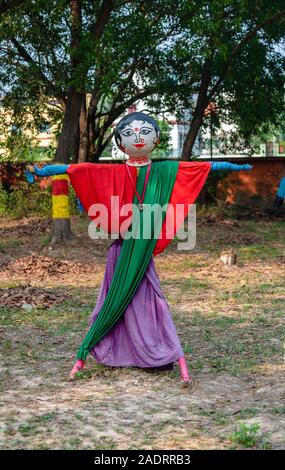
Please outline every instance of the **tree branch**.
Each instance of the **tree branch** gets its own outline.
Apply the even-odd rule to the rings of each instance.
[[[34,70],[40,79],[42,79],[45,84],[49,87],[51,91],[60,101],[65,103],[66,99],[65,95],[63,92],[56,89],[53,84],[46,76],[42,71],[39,66],[35,61],[33,58],[19,42],[14,38],[12,38],[11,41],[15,47],[20,56],[30,65],[34,67]]]
[[[264,22],[256,25],[252,30],[247,33],[240,43],[236,45],[229,56],[222,73],[211,91],[209,95],[209,102],[214,97],[218,90],[218,89],[223,81],[232,62],[239,51],[245,44],[249,42],[252,37],[261,29],[265,26],[271,24],[276,20],[284,15],[285,15],[285,8],[275,14],[269,18]]]
[[[0,14],[2,14],[25,3],[26,0],[4,0],[0,1]]]
[[[80,42],[82,30],[82,9],[81,0],[71,0],[70,3],[71,25],[71,45],[70,43],[71,49],[70,55],[71,61],[71,67],[74,73],[81,60],[77,53]]]
[[[113,9],[113,1],[111,0],[103,0],[99,14],[97,19],[95,23],[91,26],[90,27],[90,31],[92,35],[94,40],[96,40],[100,39],[103,33],[105,26],[107,23],[110,17],[111,13]]]

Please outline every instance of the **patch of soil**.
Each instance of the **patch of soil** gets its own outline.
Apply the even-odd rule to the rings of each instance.
[[[222,204],[219,209],[215,214],[200,215],[199,218],[211,219],[216,220],[223,221],[224,218],[228,218],[238,220],[271,221],[283,219],[284,221],[285,215],[285,207],[284,205],[278,208],[273,207],[271,203],[267,204],[258,200],[254,201],[248,201],[244,204],[236,202],[236,203],[232,205]]]
[[[208,216],[199,216],[198,221],[199,225],[203,226],[204,225],[208,225],[220,227],[226,225],[224,226],[229,226],[239,228],[241,228],[242,224],[241,223],[236,221],[236,220],[225,219],[210,215],[206,215]]]
[[[91,265],[51,258],[52,257],[43,256],[33,253],[32,255],[13,260],[7,263],[3,267],[3,272],[6,273],[10,272],[14,275],[24,275],[33,279],[43,279],[47,277],[57,276],[60,274],[73,274],[90,273],[94,270]]]
[[[219,243],[232,244],[241,244],[246,245],[262,243],[261,237],[256,234],[251,233],[242,231],[242,224],[236,221],[232,220],[218,220],[211,217],[203,217],[202,219],[197,221],[197,227],[203,227],[207,226],[214,230],[215,237],[219,232],[219,238],[218,236]]]
[[[8,236],[11,238],[20,238],[29,237],[32,235],[42,235],[46,233],[50,229],[51,225],[51,219],[40,218],[36,219],[21,219],[20,224],[17,220],[17,225],[11,224],[3,228],[0,228],[0,236],[4,237]]]
[[[223,233],[225,234],[220,237],[220,242],[228,244],[248,245],[261,243],[261,241],[260,237],[254,234],[248,233],[243,233],[229,232],[227,233]]]
[[[0,289],[0,307],[17,308],[22,307],[22,308],[26,307],[27,308],[36,307],[49,308],[61,302],[66,300],[70,300],[70,296],[69,296],[64,293],[59,292],[55,295],[53,292],[48,289],[37,288],[29,285],[23,286],[13,287],[6,289]]]

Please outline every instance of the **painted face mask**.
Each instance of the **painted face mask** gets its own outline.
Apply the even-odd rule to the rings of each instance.
[[[156,121],[144,113],[136,112],[127,115],[123,118],[121,120],[118,124],[115,131],[115,139],[118,146],[121,150],[131,158],[135,158],[148,156],[154,149],[159,142],[160,131]]]

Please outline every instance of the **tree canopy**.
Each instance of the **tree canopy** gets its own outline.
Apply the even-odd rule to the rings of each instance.
[[[266,122],[278,122],[284,110],[283,90],[284,84],[284,56],[276,46],[284,42],[284,4],[280,1],[246,0],[178,1],[174,3],[169,0],[104,0],[100,1],[82,0],[31,0],[1,14],[0,51],[0,89],[3,107],[12,112],[14,120],[23,126],[35,126],[45,113],[46,118],[59,124],[59,137],[55,157],[58,162],[96,161],[111,140],[113,122],[131,105],[142,99],[147,110],[162,117],[167,111],[190,120],[189,131],[184,144],[183,158],[189,159],[199,130],[207,121],[205,110],[211,101],[216,101],[219,110],[215,125],[222,119],[235,124],[246,140]]]

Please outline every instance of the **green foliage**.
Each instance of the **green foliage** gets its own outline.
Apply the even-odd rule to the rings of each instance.
[[[82,102],[90,103],[90,95],[94,109],[89,114],[88,124],[93,131],[90,152],[92,158],[101,154],[108,143],[111,125],[134,102],[143,99],[149,111],[159,114],[169,111],[183,118],[186,109],[189,120],[197,107],[197,97],[201,92],[201,83],[207,83],[203,102],[214,100],[220,110],[214,121],[214,127],[219,128],[221,121],[236,125],[237,131],[226,144],[228,149],[252,147],[251,137],[272,124],[279,125],[284,117],[285,107],[283,96],[285,58],[278,48],[284,37],[284,15],[273,21],[269,19],[283,9],[283,2],[279,0],[249,2],[241,0],[192,0],[177,0],[173,8],[173,1],[168,0],[120,2],[116,0],[112,3],[110,15],[107,22],[100,16],[101,3],[88,0],[80,3],[82,20],[72,25],[71,2],[50,0],[35,0],[26,2],[14,11],[0,15],[0,91],[3,109],[11,112],[18,122],[37,126],[44,116],[47,121],[56,125],[60,129],[69,98],[75,92],[82,95]],[[102,25],[102,35],[95,35],[97,25]],[[24,154],[23,144],[18,152],[15,147],[15,155]],[[208,126],[209,120],[204,118],[204,127]],[[165,152],[162,142],[161,153]],[[257,26],[256,34],[251,34]]]
[[[29,184],[25,181],[19,181],[16,185],[12,186],[10,193],[0,187],[0,216],[7,216],[15,219],[27,216],[32,214],[42,216],[51,216],[52,207],[51,186],[43,190],[38,184]],[[70,214],[78,214],[76,195],[73,188],[70,186],[69,196],[70,210]]]
[[[7,161],[11,162],[16,163],[24,161],[31,161],[31,150],[33,146],[33,140],[27,136],[21,133],[10,133],[7,138],[1,141],[0,146],[2,150],[1,157],[1,162],[7,162]]]
[[[236,427],[234,433],[230,436],[230,440],[235,443],[242,445],[242,446],[247,448],[252,447],[256,445],[259,439],[259,437],[258,432],[260,428],[260,424],[258,423],[254,423],[256,424],[249,425],[245,423],[241,423],[238,427]]]
[[[37,185],[31,185],[23,181],[12,188],[12,192],[7,192],[3,189],[0,189],[0,216],[8,216],[15,219],[27,216],[32,213],[34,214],[50,216],[51,212],[51,193],[50,189],[43,190]]]
[[[158,147],[151,154],[153,158],[165,157],[169,155],[171,150],[170,143],[170,136],[171,126],[164,120],[159,120],[157,121],[161,131],[161,139]]]
[[[27,116],[27,122],[22,122],[24,116],[24,110],[22,115],[17,122],[16,116],[11,125],[11,116],[7,116],[5,109],[3,113],[0,112],[0,133],[1,137],[0,144],[0,152],[1,150],[0,159],[1,163],[9,162],[12,163],[32,162],[53,159],[55,151],[54,144],[52,143],[47,147],[38,147],[39,143],[36,137],[36,121],[34,122],[32,116],[28,115]],[[25,112],[27,114],[27,109]]]

